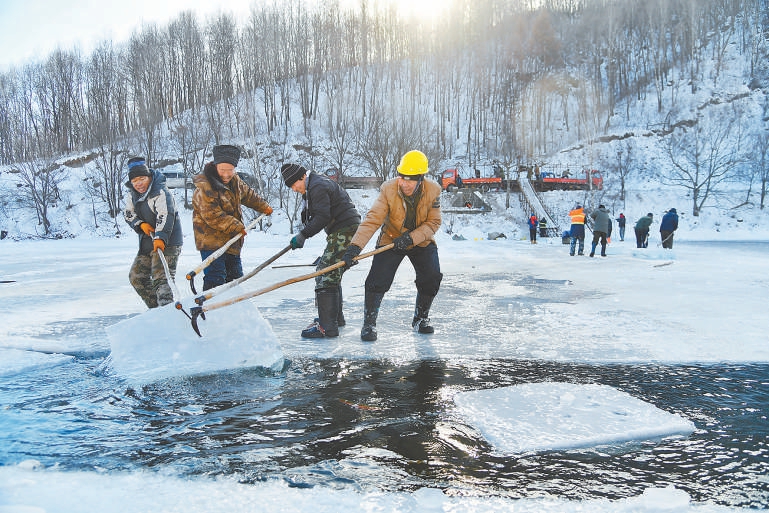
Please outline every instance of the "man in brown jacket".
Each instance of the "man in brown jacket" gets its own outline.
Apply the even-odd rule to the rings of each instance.
[[[355,259],[377,230],[381,228],[376,247],[394,243],[394,249],[375,255],[365,283],[364,318],[361,339],[365,341],[377,340],[376,322],[380,305],[384,295],[391,287],[396,272],[404,257],[408,257],[416,272],[417,299],[411,326],[421,334],[432,334],[435,330],[429,323],[429,311],[442,279],[437,248],[434,238],[441,224],[440,201],[441,185],[425,178],[428,168],[428,159],[421,151],[412,150],[403,156],[397,168],[398,177],[382,183],[379,195],[357,230],[343,257],[347,267],[355,265]]]
[[[229,145],[221,145],[213,147],[213,161],[206,164],[203,171],[192,180],[196,188],[193,194],[193,228],[196,246],[204,260],[237,234],[246,232],[241,209],[241,204],[265,214],[270,215],[273,209],[237,175],[236,170],[240,155],[240,148]],[[203,291],[210,289],[243,276],[242,266],[240,254],[243,243],[242,238],[230,246],[225,254],[213,261],[204,271]]]

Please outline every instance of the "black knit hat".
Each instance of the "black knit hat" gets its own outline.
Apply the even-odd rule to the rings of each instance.
[[[227,163],[237,167],[241,152],[238,147],[231,145],[221,145],[213,147],[213,160],[214,164]]]
[[[294,183],[300,179],[307,173],[307,169],[302,166],[298,164],[284,164],[281,168],[281,173],[283,177],[285,185],[290,188]]]
[[[143,176],[147,176],[151,178],[152,174],[147,166],[143,157],[134,157],[129,159],[127,165],[129,170],[128,175],[129,181],[136,177]]]

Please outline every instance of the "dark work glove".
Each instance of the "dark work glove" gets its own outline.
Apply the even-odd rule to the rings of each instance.
[[[409,233],[407,233],[393,240],[394,245],[394,249],[400,251],[406,251],[408,247],[412,245],[413,241]]]
[[[353,259],[361,253],[362,249],[354,244],[350,244],[341,258],[341,260],[345,262],[345,267],[349,268],[359,263]]]
[[[297,248],[302,248],[306,239],[304,235],[300,232],[295,236],[291,239],[290,243],[292,250],[299,249]]]

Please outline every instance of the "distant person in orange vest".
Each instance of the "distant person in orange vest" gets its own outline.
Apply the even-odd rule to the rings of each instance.
[[[585,221],[585,215],[584,210],[581,205],[577,205],[574,209],[570,211],[569,216],[571,220],[570,237],[570,255],[574,257],[577,244],[579,241],[578,254],[580,256],[584,255],[584,247],[585,231],[584,227]]]

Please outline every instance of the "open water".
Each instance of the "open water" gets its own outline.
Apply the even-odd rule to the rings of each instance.
[[[181,475],[228,475],[246,483],[280,478],[297,487],[319,486],[356,489],[411,490],[425,486],[451,489],[453,493],[514,498],[552,496],[573,500],[638,496],[648,487],[673,485],[688,492],[694,501],[741,507],[769,507],[769,365],[590,365],[495,359],[449,363],[433,359],[394,364],[379,360],[297,359],[278,375],[252,370],[170,380],[135,389],[100,371],[107,353],[76,354],[73,363],[0,378],[0,466],[35,459],[63,470],[170,470]],[[550,380],[607,384],[693,421],[698,428],[690,437],[597,449],[495,457],[477,432],[455,417],[446,393]]]

